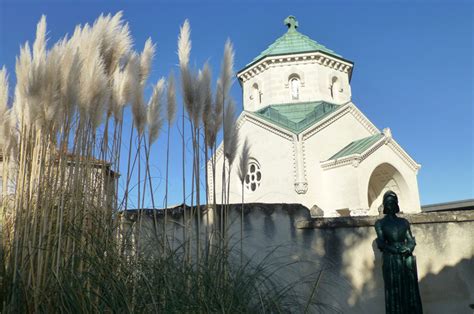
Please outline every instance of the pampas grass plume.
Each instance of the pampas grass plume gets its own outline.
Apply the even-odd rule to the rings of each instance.
[[[190,33],[191,31],[189,21],[186,19],[180,29],[180,32],[178,40],[178,53],[179,63],[181,68],[186,68],[188,67],[191,48],[192,47],[190,37]]]
[[[46,26],[47,28],[46,21],[46,16],[44,15],[43,14],[40,20],[37,25],[36,36],[36,38],[33,47],[33,58],[36,59],[41,59],[46,57]]]
[[[141,90],[140,87],[140,60],[138,54],[134,52],[130,55],[126,66],[124,70],[124,85],[121,89],[121,94],[122,100],[126,103],[133,103],[136,96]]]
[[[234,160],[235,160],[238,143],[238,135],[236,127],[235,104],[233,100],[230,100],[226,107],[224,115],[224,141],[225,155],[229,162],[229,165],[232,165]]]
[[[27,87],[28,78],[30,66],[31,66],[32,58],[30,47],[27,41],[23,46],[20,47],[20,52],[19,57],[16,57],[15,69],[17,81],[17,87],[22,95],[26,96],[28,88]]]
[[[176,114],[177,107],[176,100],[176,91],[175,80],[173,72],[169,75],[168,81],[167,92],[167,118],[168,124],[170,124],[174,121]]]
[[[248,165],[250,157],[250,146],[248,140],[248,138],[246,138],[242,147],[240,158],[238,173],[239,178],[241,182],[242,183],[243,183],[247,174],[248,170]]]
[[[186,110],[190,118],[193,118],[195,115],[194,110],[195,112],[196,92],[196,86],[198,81],[194,74],[187,68],[181,68],[181,81],[183,97],[184,102]]]
[[[140,56],[140,82],[143,86],[144,85],[149,76],[152,62],[155,53],[156,47],[156,45],[152,43],[151,38],[148,38],[145,43],[144,49],[143,50]]]
[[[80,102],[83,114],[88,114],[93,123],[93,127],[97,127],[101,120],[105,107],[109,92],[108,83],[108,78],[104,71],[104,65],[98,51],[91,49],[90,53],[86,59],[82,68],[81,69],[81,79]]]
[[[212,110],[212,121],[211,130],[209,133],[209,142],[208,144],[210,148],[215,144],[218,132],[221,127],[222,123],[223,101],[224,100],[221,80],[218,78],[217,83],[215,97]]]
[[[211,79],[211,70],[208,62],[206,62],[203,67],[201,81],[200,79],[199,91],[200,95],[199,100],[202,104],[201,103],[202,109],[202,117],[204,125],[209,124],[209,120],[211,119],[212,102]]]
[[[5,67],[3,66],[1,70],[0,71],[0,122],[4,116],[5,113],[8,108],[8,89],[9,91],[8,77],[7,72]]]
[[[155,142],[158,136],[163,124],[163,118],[161,114],[162,107],[162,103],[164,91],[165,79],[161,78],[154,87],[153,92],[148,104],[147,118],[149,133],[149,141],[150,145]]]
[[[234,53],[233,46],[230,40],[228,39],[225,44],[224,50],[224,54],[222,63],[220,79],[221,79],[222,86],[224,95],[226,96],[229,92],[233,75],[234,57]]]
[[[143,133],[146,124],[147,116],[147,109],[144,103],[143,96],[141,93],[139,93],[135,95],[134,100],[132,104],[132,112],[134,120],[134,123],[135,127],[140,135]]]

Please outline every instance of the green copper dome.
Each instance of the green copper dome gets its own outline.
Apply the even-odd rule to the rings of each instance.
[[[308,52],[321,51],[337,57],[342,58],[342,56],[329,49],[297,31],[298,23],[294,16],[289,16],[283,21],[288,27],[288,31],[273,43],[265,50],[248,64],[249,65],[267,56],[290,54]]]

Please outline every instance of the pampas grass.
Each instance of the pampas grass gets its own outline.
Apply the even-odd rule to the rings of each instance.
[[[158,136],[163,124],[163,118],[161,113],[162,109],[163,95],[164,95],[165,79],[161,78],[154,87],[152,95],[148,103],[147,119],[148,127],[149,142],[150,146],[157,140]]]
[[[38,21],[36,32],[36,38],[33,47],[33,60],[38,61],[39,61],[46,58],[46,24],[46,16],[42,15],[39,22]]]
[[[168,80],[167,93],[167,121],[169,125],[175,120],[176,116],[177,107],[176,102],[176,91],[174,74],[172,72],[169,76]]]
[[[180,29],[180,34],[178,40],[178,53],[179,63],[181,68],[187,68],[189,63],[190,53],[192,45],[191,46],[190,33],[191,31],[189,21],[186,19]]]
[[[42,17],[37,27],[37,34],[32,51],[27,42],[21,49],[16,64],[17,85],[14,92],[13,110],[3,110],[7,107],[2,105],[2,143],[4,180],[15,181],[14,195],[5,199],[2,203],[3,214],[10,223],[3,228],[5,272],[12,274],[12,284],[24,284],[29,296],[28,311],[39,311],[41,291],[48,286],[48,274],[52,271],[58,276],[61,269],[77,272],[88,271],[88,267],[80,255],[92,253],[90,239],[98,237],[111,244],[113,225],[111,218],[114,192],[109,185],[115,186],[115,180],[106,161],[101,161],[97,158],[106,154],[97,150],[96,143],[105,142],[96,131],[103,123],[104,112],[113,98],[122,106],[129,101],[130,86],[137,87],[138,83],[129,84],[132,79],[124,73],[135,72],[140,73],[139,64],[122,69],[120,64],[128,51],[128,44],[123,42],[128,35],[128,26],[123,25],[119,15],[114,17],[102,17],[92,26],[78,26],[70,39],[64,38],[47,50],[46,43],[46,17]],[[87,280],[83,283],[88,291],[93,291],[93,283]],[[11,294],[7,302],[16,302],[18,296]],[[113,43],[114,38],[124,44],[118,46]],[[114,140],[115,155],[120,147]],[[115,85],[114,77],[121,77]],[[75,235],[70,235],[73,229],[78,231]],[[118,86],[115,92],[111,90],[114,85]],[[122,73],[122,77],[112,73]]]
[[[151,38],[148,38],[145,43],[144,48],[140,56],[140,84],[143,86],[148,78],[150,73],[152,61],[155,53],[156,47],[156,45],[152,43]]]
[[[286,312],[286,297],[272,280],[262,264],[234,263],[231,257],[233,250],[226,245],[213,246],[206,227],[206,242],[201,241],[200,175],[204,149],[206,162],[208,150],[215,156],[218,133],[224,123],[224,158],[232,169],[238,144],[235,122],[235,105],[228,96],[233,74],[233,50],[230,41],[226,43],[220,78],[213,98],[210,68],[206,63],[198,76],[189,66],[191,46],[189,21],[184,21],[178,41],[178,52],[184,105],[190,122],[193,155],[191,210],[184,209],[183,235],[181,245],[169,244],[166,226],[168,218],[166,209],[163,237],[154,237],[152,246],[144,242],[146,218],[144,211],[146,196],[150,194],[154,208],[154,194],[149,163],[151,147],[156,144],[163,122],[162,113],[165,89],[165,79],[160,79],[154,87],[150,100],[145,104],[144,92],[156,46],[148,38],[141,53],[134,51],[128,25],[123,20],[122,11],[114,15],[101,15],[93,24],[78,25],[70,38],[65,37],[47,48],[46,16],[40,18],[32,48],[27,42],[21,46],[15,65],[17,83],[10,103],[6,68],[0,69],[0,150],[2,154],[2,242],[0,258],[0,305],[2,313],[26,312]],[[165,206],[168,206],[168,170],[171,127],[176,114],[176,94],[174,79],[170,76],[166,92],[168,133],[166,164]],[[123,199],[118,203],[118,170],[124,129],[130,137]],[[131,178],[138,177],[136,212],[128,212]],[[126,128],[123,122],[124,108],[130,104],[132,127]],[[184,117],[183,113],[183,202],[186,202],[184,164],[185,150]],[[141,173],[143,145],[146,153],[145,176]],[[212,177],[215,182],[215,157],[212,157]],[[245,163],[245,141],[240,163]],[[227,237],[223,229],[220,238]],[[223,173],[229,181],[230,173]]]
[[[8,108],[8,100],[9,90],[8,77],[7,72],[5,67],[3,66],[1,70],[0,71],[0,119],[4,119],[3,118]]]
[[[142,86],[138,85],[136,90],[134,91],[134,95],[132,103],[132,112],[133,116],[134,126],[140,136],[142,135],[145,129],[146,123],[146,114],[147,110],[146,105],[144,99]]]
[[[234,60],[234,53],[233,46],[230,40],[228,39],[225,44],[224,49],[224,54],[221,69],[221,73],[220,78],[224,95],[227,95],[229,93],[232,82],[232,78],[234,74],[233,72]]]
[[[227,159],[229,167],[229,172],[232,166],[235,159],[237,150],[238,142],[238,135],[236,127],[235,101],[231,100],[226,107],[224,114],[224,142],[226,143],[226,147],[224,149],[224,154]]]
[[[226,180],[225,160],[227,157],[229,166],[229,176],[230,174],[232,161],[231,163],[228,157],[235,158],[235,151],[237,140],[231,129],[233,125],[229,125],[233,119],[235,109],[232,108],[232,102],[227,103],[229,99],[229,94],[231,83],[231,77],[233,74],[234,52],[230,40],[227,40],[224,47],[224,54],[221,66],[220,76],[218,81],[216,94],[219,98],[216,102],[216,112],[222,108],[222,119],[223,137],[224,139],[222,145],[223,156],[222,169],[222,192],[221,190],[222,200],[221,204],[225,204],[229,199],[227,195],[226,186],[225,182],[228,182],[227,186],[230,186],[230,181],[228,176]],[[228,206],[224,206],[224,211],[221,215],[221,234],[226,235],[227,215]]]
[[[250,158],[250,146],[248,140],[248,138],[245,138],[245,140],[243,144],[241,149],[240,156],[238,171],[238,175],[239,179],[243,185],[246,176],[248,172],[248,165]]]
[[[206,140],[205,143],[207,147],[209,142],[208,139],[210,130],[211,131],[213,122],[212,115],[212,101],[211,78],[211,72],[210,65],[206,62],[203,67],[201,78],[199,86],[199,101],[201,102],[202,112],[202,123],[204,128],[204,132]]]

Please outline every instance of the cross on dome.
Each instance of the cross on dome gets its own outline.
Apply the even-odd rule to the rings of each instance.
[[[284,20],[284,24],[288,26],[289,29],[291,29],[295,30],[299,25],[299,24],[295,17],[291,15]]]

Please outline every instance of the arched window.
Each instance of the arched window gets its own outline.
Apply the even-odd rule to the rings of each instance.
[[[330,91],[331,97],[332,98],[334,99],[336,95],[338,83],[338,78],[335,76],[334,75],[331,79]]]
[[[290,85],[291,97],[294,101],[295,100],[299,99],[300,94],[300,90],[301,84],[299,77],[295,76],[294,76],[290,78]]]
[[[342,83],[342,81],[336,76],[332,76],[330,80],[330,86],[329,86],[331,98],[337,101],[340,100],[341,93],[343,92]]]
[[[256,103],[261,104],[262,99],[261,98],[262,93],[261,92],[257,83],[254,83],[252,86],[252,98],[255,102]]]

